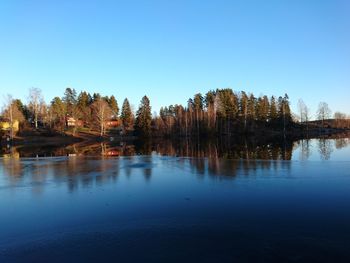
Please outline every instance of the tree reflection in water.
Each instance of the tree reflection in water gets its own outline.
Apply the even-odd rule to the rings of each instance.
[[[162,156],[149,155],[143,156],[116,158],[100,158],[78,157],[50,158],[49,160],[41,159],[17,159],[3,158],[1,167],[2,173],[9,178],[9,185],[14,188],[23,186],[29,182],[34,192],[38,194],[45,190],[45,185],[49,182],[53,181],[57,184],[66,183],[69,192],[73,192],[81,188],[88,188],[94,185],[101,185],[116,181],[120,175],[129,176],[133,176],[133,171],[137,170],[141,172],[147,181],[151,180],[155,161],[161,165],[172,165],[178,169],[190,169],[191,173],[199,177],[216,177],[229,179],[233,179],[237,176],[243,176],[254,175],[256,171],[275,169],[277,167],[285,169],[290,169],[290,162],[276,162],[272,160],[236,160],[224,159],[216,157],[200,158],[184,158],[162,159]]]
[[[153,151],[162,155],[188,157],[204,158],[205,157],[209,158],[214,157],[218,158],[256,160],[256,159],[263,160],[291,160],[293,147],[293,141],[281,141],[258,144],[256,142],[244,140],[239,142],[235,141],[219,140],[221,141],[211,141],[209,140],[198,143],[194,143],[189,140],[173,141],[167,140],[153,143]]]
[[[320,158],[323,160],[329,160],[333,151],[333,141],[325,139],[319,139],[318,144],[318,149],[320,154]]]
[[[341,149],[346,147],[350,145],[350,138],[337,138],[339,139],[335,139],[335,145],[336,149]]]
[[[179,158],[171,159],[175,167],[189,167],[193,173],[200,177],[207,176],[226,176],[233,179],[237,174],[247,175],[258,169],[270,169],[276,166],[271,160],[290,160],[292,155],[292,143],[282,143],[262,145],[256,145],[245,140],[243,144],[207,141],[194,144],[189,141],[176,142],[168,140],[153,142],[149,141],[132,144],[125,143],[119,144],[110,144],[102,143],[86,145],[74,145],[66,147],[49,148],[45,147],[34,148],[16,147],[12,148],[10,152],[3,154],[2,163],[3,174],[9,177],[11,186],[18,186],[23,183],[30,182],[36,195],[45,190],[45,184],[53,179],[56,183],[66,183],[70,193],[80,188],[88,188],[93,184],[100,185],[116,180],[120,174],[130,177],[136,169],[142,173],[147,182],[151,179],[155,159],[166,162],[161,156],[181,156],[187,158]],[[122,158],[110,158],[113,156],[125,156]],[[19,159],[21,157],[28,157],[36,156],[32,158]],[[279,164],[288,166],[288,162]],[[64,155],[67,157],[53,157]]]
[[[170,156],[193,157],[200,158],[209,157],[232,159],[257,160],[291,160],[293,151],[295,147],[300,148],[300,160],[308,160],[312,154],[312,146],[316,146],[320,154],[321,160],[328,160],[333,152],[333,144],[337,150],[346,147],[350,144],[350,140],[347,136],[346,138],[336,138],[334,139],[322,138],[315,140],[300,140],[295,142],[286,140],[267,142],[261,142],[250,139],[250,140],[244,138],[239,141],[234,141],[226,139],[216,140],[203,140],[198,142],[194,142],[190,140],[180,140],[176,141],[168,140],[143,141],[112,143],[76,144],[68,146],[36,146],[38,147],[28,146],[5,148],[1,148],[0,155],[9,158],[32,157],[78,156],[101,156],[105,158],[116,156],[124,156],[147,155],[157,154]]]
[[[301,147],[300,154],[300,160],[305,161],[309,159],[312,153],[311,146],[310,138],[305,140],[301,140],[297,142],[297,145]]]
[[[233,178],[240,176],[254,175],[256,171],[283,168],[290,169],[290,161],[292,157],[293,149],[300,148],[300,160],[308,160],[312,153],[311,147],[317,147],[320,155],[321,160],[329,160],[334,149],[340,149],[350,145],[350,138],[339,138],[331,139],[322,138],[317,140],[281,141],[258,143],[257,141],[244,139],[238,142],[230,140],[210,141],[210,140],[194,143],[189,140],[173,141],[169,140],[153,141],[138,141],[134,143],[126,143],[110,144],[106,143],[88,144],[77,144],[65,147],[16,147],[3,149],[0,168],[3,174],[7,176],[9,185],[19,185],[28,181],[34,186],[33,191],[38,194],[43,190],[43,186],[50,178],[58,183],[63,182],[67,183],[69,191],[73,192],[79,187],[89,187],[93,184],[100,185],[111,180],[115,181],[121,174],[130,177],[136,169],[142,173],[146,181],[151,181],[155,158],[157,158],[157,162],[168,162],[167,165],[174,165],[174,168],[188,168],[200,178],[207,176],[224,176],[228,178]],[[162,156],[169,156],[178,157],[171,159],[163,158]],[[125,156],[122,158],[110,158],[115,156]],[[22,159],[19,157],[36,157]],[[46,157],[61,156],[53,158]]]

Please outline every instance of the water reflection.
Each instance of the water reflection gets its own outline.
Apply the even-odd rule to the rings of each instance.
[[[0,173],[6,176],[6,183],[0,184],[2,188],[5,187],[12,187],[13,189],[30,186],[36,194],[43,192],[47,184],[51,182],[55,182],[55,184],[67,184],[67,188],[69,192],[73,192],[81,188],[88,188],[94,185],[99,185],[108,184],[112,181],[116,181],[120,175],[128,177],[137,176],[141,173],[147,182],[152,179],[153,168],[158,165],[162,167],[166,163],[173,162],[172,165],[181,170],[189,168],[191,173],[201,178],[223,176],[227,179],[233,179],[240,176],[254,175],[256,171],[283,169],[290,169],[291,162],[278,162],[271,160],[260,161],[256,160],[231,160],[214,157],[206,158],[164,158],[160,156],[152,155],[146,156],[126,157],[114,159],[77,157],[52,158],[48,159],[25,159],[3,158]]]
[[[23,258],[23,262],[31,262],[33,258],[45,258],[47,262],[71,260],[77,254],[83,255],[89,262],[91,258],[102,261],[123,256],[122,261],[141,261],[145,258],[151,259],[161,251],[167,251],[158,262],[178,255],[174,262],[184,261],[182,255],[195,255],[192,261],[200,255],[210,259],[226,253],[227,262],[232,262],[232,252],[236,247],[237,255],[247,250],[246,262],[266,261],[266,251],[278,251],[283,263],[295,258],[295,251],[299,251],[308,261],[323,262],[310,256],[316,255],[328,262],[344,254],[348,260],[350,207],[350,162],[317,161],[298,162],[292,160],[334,159],[340,152],[349,158],[349,138],[323,138],[319,140],[261,142],[245,140],[241,142],[209,141],[192,144],[188,141],[162,141],[110,144],[75,145],[59,148],[14,148],[6,150],[0,160],[0,205],[1,209],[0,232],[0,259],[5,254],[5,258],[0,262],[12,262],[14,258]],[[329,257],[319,255],[319,251],[325,251]],[[214,249],[215,255],[205,255]],[[129,259],[135,255],[141,257],[134,260]],[[179,257],[178,251],[186,251]],[[62,157],[49,157],[56,155],[66,155]],[[169,246],[175,249],[169,252]],[[253,260],[250,255],[257,255]],[[24,156],[35,158],[19,158]]]
[[[260,144],[250,141],[244,141],[240,143],[215,142],[209,141],[194,144],[187,141],[173,142],[175,141],[139,142],[132,144],[123,143],[115,145],[103,143],[84,145],[78,144],[66,147],[54,148],[35,148],[34,153],[35,158],[23,159],[19,157],[33,156],[29,148],[18,148],[14,147],[6,150],[1,159],[0,173],[6,175],[7,182],[0,184],[0,188],[13,186],[20,187],[25,186],[29,181],[35,193],[41,193],[46,183],[52,180],[56,183],[66,183],[69,191],[73,192],[81,187],[86,188],[95,184],[100,185],[114,181],[121,175],[131,179],[134,173],[142,175],[146,181],[150,181],[158,162],[162,167],[162,162],[173,162],[174,168],[188,169],[199,178],[223,176],[227,179],[233,179],[239,176],[251,176],[258,172],[285,169],[290,170],[293,152],[300,152],[293,158],[304,161],[309,160],[314,152],[318,153],[319,160],[330,160],[333,153],[344,149],[349,150],[350,139],[346,137],[333,139],[321,138],[317,140],[302,140],[295,142],[280,142]],[[47,158],[47,156],[66,155],[66,157]],[[120,158],[111,158],[111,156],[125,156]],[[169,158],[165,156],[172,156],[177,158]]]
[[[350,145],[350,139],[348,134],[329,137],[325,137],[317,139],[306,139],[295,141],[288,140],[266,141],[243,138],[234,140],[225,138],[218,140],[204,140],[196,141],[183,139],[183,140],[155,140],[128,142],[110,143],[82,143],[66,146],[27,146],[5,147],[0,150],[0,156],[7,158],[35,157],[76,156],[100,156],[104,158],[110,157],[121,156],[150,155],[153,153],[169,156],[194,157],[198,158],[209,157],[232,159],[257,160],[289,160],[296,159],[304,161],[309,160],[312,155],[318,152],[321,160],[329,160],[335,149],[339,150],[346,148]]]
[[[340,150],[344,149],[349,151],[350,142],[350,138],[345,133],[344,137],[341,136],[323,137],[316,139],[308,139],[296,141],[293,148],[293,153],[299,152],[299,160],[303,161],[310,160],[314,153],[313,160],[319,160],[326,161],[331,159],[333,153],[337,153]],[[348,154],[344,153],[341,160],[348,160]],[[319,158],[316,158],[317,152]],[[298,158],[293,158],[296,159]]]
[[[153,150],[162,155],[203,158],[204,157],[212,158],[210,157],[232,159],[244,159],[249,160],[253,159],[268,160],[291,160],[293,143],[289,141],[276,142],[272,142],[264,144],[257,144],[256,142],[244,140],[243,142],[211,141],[206,141],[199,143],[192,143],[188,140],[175,142],[169,141],[156,143]]]
[[[339,139],[335,139],[335,145],[336,149],[340,149],[348,147],[350,144],[350,138],[337,138]]]
[[[320,158],[323,160],[329,160],[331,158],[331,154],[333,151],[333,145],[331,140],[324,139],[320,139],[318,142],[318,149],[320,154]]]
[[[301,140],[298,142],[297,143],[298,146],[300,146],[300,160],[304,161],[308,160],[312,153],[311,147],[311,143],[309,139],[305,140]]]

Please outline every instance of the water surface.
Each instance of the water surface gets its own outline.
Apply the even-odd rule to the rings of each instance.
[[[33,157],[15,158],[29,153],[20,149],[9,149],[0,160],[0,262],[70,262],[74,261],[169,262],[350,262],[350,155],[349,138],[316,140],[260,145],[251,148],[248,144],[221,147],[211,144],[181,146],[177,144],[138,145],[90,145],[90,150],[75,149],[61,150],[62,155],[42,151]],[[111,157],[112,153],[129,153],[130,156]]]

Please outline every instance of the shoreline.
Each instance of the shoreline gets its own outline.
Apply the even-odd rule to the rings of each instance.
[[[110,142],[112,137],[114,142],[123,141],[127,141],[136,140],[138,137],[130,136],[123,136],[125,137],[117,136],[108,136],[106,135],[102,137],[99,135],[92,133],[78,133],[74,135],[70,133],[65,133],[61,135],[58,134],[54,135],[29,135],[15,136],[12,142],[8,142],[4,139],[2,139],[0,145],[5,145],[9,144],[13,146],[33,146],[37,145],[44,146],[42,145],[51,146],[57,146],[59,145],[66,146],[78,143],[86,143],[88,144],[102,142]]]
[[[181,140],[190,139],[197,139],[197,136],[187,137],[176,136],[176,137],[165,138],[157,136],[152,136],[148,138],[141,138],[134,136],[110,136],[106,135],[102,137],[99,135],[92,133],[79,133],[75,135],[69,133],[65,133],[62,135],[54,135],[50,136],[44,135],[32,135],[16,136],[12,142],[8,142],[5,140],[1,140],[1,145],[24,146],[32,146],[36,145],[41,146],[45,145],[48,146],[60,146],[58,145],[66,146],[78,143],[85,144],[89,144],[103,142],[111,142],[109,143],[134,141],[138,140],[167,139]],[[255,134],[246,134],[234,133],[229,136],[228,135],[214,136],[199,136],[200,139],[214,139],[227,138],[232,139],[247,138],[267,140],[265,139],[274,140],[288,139],[295,140],[319,138],[326,136],[335,136],[341,134],[350,134],[350,129],[336,129],[335,128],[322,130],[318,129],[312,129],[307,132],[303,131],[299,132],[293,131],[287,131],[285,135],[284,133],[279,131],[261,131]]]

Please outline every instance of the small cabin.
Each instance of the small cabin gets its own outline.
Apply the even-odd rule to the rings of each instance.
[[[74,119],[76,118],[71,117],[67,117],[66,122],[67,122],[67,126],[70,127],[79,127],[83,126],[83,121],[79,120]]]
[[[122,123],[118,120],[109,120],[107,121],[106,122],[106,126],[109,128],[116,128],[120,126],[121,124]]]
[[[117,150],[113,149],[109,150],[103,155],[108,156],[119,156],[120,154],[121,153]]]

